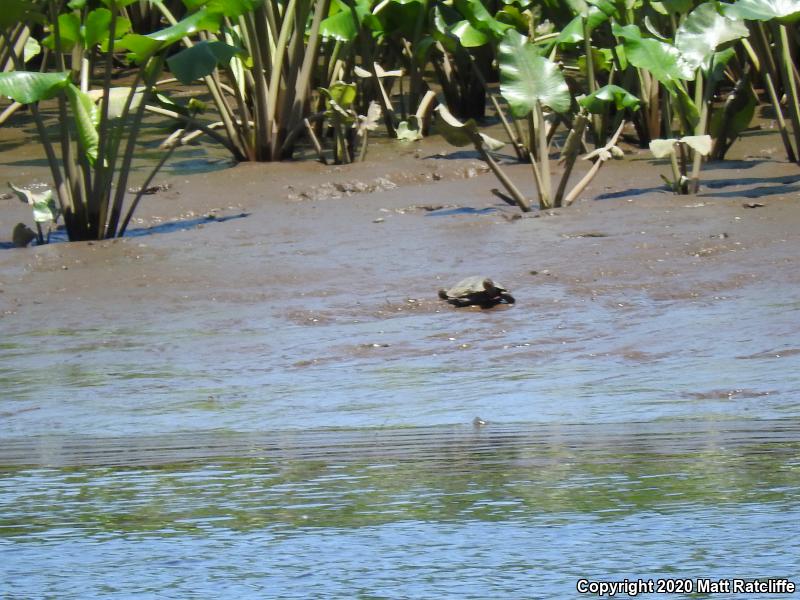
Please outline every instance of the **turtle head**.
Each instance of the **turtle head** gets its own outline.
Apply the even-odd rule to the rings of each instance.
[[[483,286],[486,291],[490,293],[492,293],[496,290],[494,282],[489,278],[487,278],[483,280]]]

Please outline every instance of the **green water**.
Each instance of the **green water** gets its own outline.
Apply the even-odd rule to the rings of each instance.
[[[617,426],[467,427],[308,431],[275,436],[209,433],[134,439],[109,438],[20,441],[10,445],[6,462],[41,461],[49,452],[64,463],[60,468],[5,467],[0,478],[0,549],[4,571],[4,598],[166,597],[170,598],[349,597],[379,598],[482,597],[547,598],[574,597],[577,579],[797,577],[797,523],[800,516],[800,421],[731,422],[721,427],[630,424]]]

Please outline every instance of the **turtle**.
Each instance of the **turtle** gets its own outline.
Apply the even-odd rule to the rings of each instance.
[[[458,307],[477,305],[483,308],[489,308],[503,302],[514,305],[515,300],[508,290],[488,277],[473,276],[464,279],[449,289],[441,289],[438,293],[440,298]]]

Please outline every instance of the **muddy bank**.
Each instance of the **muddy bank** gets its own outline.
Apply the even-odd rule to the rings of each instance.
[[[759,130],[737,148],[743,159],[707,165],[698,196],[675,196],[663,190],[658,175],[666,168],[651,161],[649,153],[631,148],[625,161],[609,163],[575,207],[523,214],[490,193],[499,184],[469,152],[454,152],[434,140],[420,144],[375,146],[367,163],[329,168],[314,162],[250,165],[188,175],[164,173],[157,181],[161,188],[145,198],[126,239],[0,251],[3,274],[2,312],[21,320],[34,308],[23,299],[35,296],[37,303],[56,295],[69,307],[69,298],[80,293],[81,309],[94,314],[113,298],[137,297],[159,299],[254,301],[271,298],[297,314],[304,306],[380,314],[386,309],[441,310],[432,290],[469,273],[489,273],[521,293],[556,283],[578,294],[615,300],[614,294],[631,287],[657,299],[706,297],[743,284],[767,280],[796,284],[795,252],[800,211],[800,173],[795,165],[769,158],[778,139]],[[28,208],[8,196],[0,202],[0,237],[9,246],[11,229],[17,221],[30,221]],[[47,171],[31,159],[26,170],[3,166],[4,176],[24,184],[47,179]],[[522,188],[535,195],[527,166],[508,166]],[[416,306],[401,306],[407,298],[420,300]]]

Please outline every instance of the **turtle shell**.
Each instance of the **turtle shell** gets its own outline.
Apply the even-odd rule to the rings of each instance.
[[[473,276],[464,279],[446,291],[446,295],[450,299],[466,298],[473,295],[486,293],[486,288],[484,284],[485,280],[494,281],[488,278],[480,276]],[[496,282],[493,282],[494,286],[498,292],[507,292],[506,288]]]
[[[439,297],[453,305],[462,307],[473,305],[477,305],[483,308],[489,308],[500,303],[514,304],[515,300],[504,287],[494,282],[489,278],[477,276],[464,279],[448,290],[443,289],[439,291]]]

